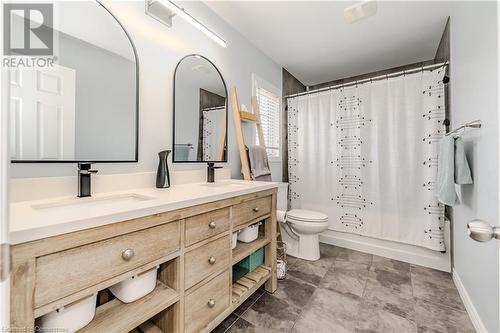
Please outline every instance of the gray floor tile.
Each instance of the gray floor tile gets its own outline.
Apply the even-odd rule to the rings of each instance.
[[[410,272],[405,272],[397,271],[391,268],[379,267],[371,266],[369,274],[369,280],[376,286],[381,287],[388,288],[398,293],[404,293],[412,295],[412,291],[411,276]]]
[[[299,308],[303,308],[307,303],[313,294],[317,287],[309,283],[303,281],[289,274],[286,279],[278,281],[278,288],[272,295],[276,297],[287,301],[293,305]]]
[[[345,261],[336,261],[322,280],[319,286],[324,289],[327,289],[337,291],[341,293],[346,293],[361,297],[365,287],[368,276],[369,266],[361,264]]]
[[[475,332],[467,312],[425,301],[418,298],[415,306],[416,312],[416,321],[419,326],[426,329],[421,331],[425,332],[432,332],[432,330],[443,332]]]
[[[411,265],[411,271],[412,279],[416,279],[425,281],[429,281],[446,287],[455,287],[454,283],[452,279],[452,275],[449,273],[436,270],[416,265]]]
[[[433,329],[423,326],[419,325],[417,327],[417,333],[443,333],[443,332]]]
[[[256,292],[249,296],[250,297],[238,307],[234,312],[235,314],[240,315],[244,313],[261,295],[265,293],[265,290],[259,288]]]
[[[369,332],[392,333],[417,333],[417,325],[413,321],[382,309],[371,302],[365,302],[363,300],[358,313],[358,319],[356,327],[356,332]]]
[[[312,262],[311,261],[299,260],[291,267],[287,270],[287,274],[316,286],[318,285],[332,265],[332,262],[330,261],[320,259],[320,260]]]
[[[348,249],[338,247],[335,251],[335,259],[337,260],[348,261],[367,265],[371,265],[373,255]]]
[[[399,292],[389,288],[381,286],[380,284],[373,281],[374,280],[369,280],[366,285],[363,297],[363,302],[370,305],[410,320],[415,320],[415,300],[411,293]]]
[[[335,257],[339,248],[339,247],[327,244],[321,243],[320,244],[320,254],[321,258],[326,259],[335,260]]]
[[[449,273],[442,272],[381,257],[329,245],[320,244],[321,259],[314,262],[307,261],[288,256],[288,279],[278,282],[278,289],[274,294],[270,294],[261,289],[254,294],[220,325],[213,332],[248,333],[305,332],[360,332],[435,333],[458,332],[473,332],[474,330]]]
[[[375,267],[390,269],[403,273],[410,273],[410,264],[396,260],[374,255],[373,258],[372,262],[372,266]]]
[[[240,318],[225,332],[230,333],[259,333],[263,331],[258,330],[254,325],[241,318]]]
[[[289,332],[300,313],[300,309],[294,306],[287,301],[276,297],[268,293],[264,293],[241,317],[242,318],[255,326],[258,332],[276,331],[277,332]]]
[[[330,332],[353,332],[355,328],[356,324],[360,301],[359,297],[347,294],[344,294],[329,290],[318,288],[293,327],[292,332],[296,333],[309,332],[317,333]]]
[[[227,331],[235,321],[239,318],[236,314],[232,313],[232,314],[228,316],[225,320],[216,327],[211,333],[223,333]]]
[[[460,296],[455,286],[453,285],[446,285],[433,282],[423,279],[415,278],[415,276],[412,280],[413,294],[415,297],[442,305],[449,306],[462,311],[465,311],[465,309]]]

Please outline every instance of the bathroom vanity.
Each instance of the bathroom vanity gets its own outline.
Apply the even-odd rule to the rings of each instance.
[[[69,307],[99,291],[98,304],[94,319],[78,332],[129,332],[142,324],[141,329],[150,332],[209,332],[263,284],[269,293],[277,289],[276,267],[276,183],[228,181],[211,184],[192,184],[178,185],[166,190],[147,189],[102,195],[89,198],[20,202],[11,205],[12,255],[11,300],[11,324],[13,328],[32,328],[37,318],[60,308]],[[101,291],[119,282],[159,266],[156,287],[151,293],[131,303],[123,303]],[[247,285],[233,288],[232,266],[261,247],[265,247],[265,262],[244,280]],[[250,243],[239,243],[231,250],[231,237],[234,232],[259,221],[263,222],[258,238]]]

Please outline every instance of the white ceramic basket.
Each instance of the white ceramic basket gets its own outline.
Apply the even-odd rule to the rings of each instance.
[[[36,325],[41,328],[45,332],[55,332],[63,330],[70,333],[76,332],[91,322],[95,315],[97,295],[96,293],[71,304],[51,312],[37,319]]]
[[[242,230],[238,235],[237,239],[242,242],[249,243],[253,241],[258,238],[259,226],[262,223],[258,223],[247,227]]]
[[[157,280],[157,270],[160,268],[157,265],[156,267],[147,271],[120,282],[108,288],[120,301],[126,303],[130,303],[148,294],[155,289]]]

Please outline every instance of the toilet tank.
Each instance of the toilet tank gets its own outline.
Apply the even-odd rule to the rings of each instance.
[[[280,183],[278,187],[277,198],[277,210],[287,211],[288,209],[288,183]]]

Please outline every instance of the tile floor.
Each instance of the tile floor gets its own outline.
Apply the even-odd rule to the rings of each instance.
[[[272,295],[260,289],[253,295],[211,333],[230,333],[243,332],[247,333],[288,332],[296,333],[301,332],[381,332],[385,333],[428,332],[475,332],[451,278],[450,274],[381,257],[333,246],[321,244],[322,259],[313,263],[290,257],[287,278],[279,282],[277,291]]]

